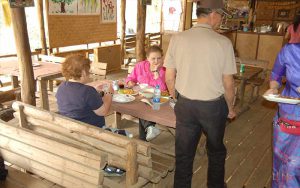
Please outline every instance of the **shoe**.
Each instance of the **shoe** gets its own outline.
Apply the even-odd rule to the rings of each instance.
[[[121,176],[125,174],[125,171],[121,169],[111,166],[107,166],[103,169],[104,173],[104,176],[108,177],[117,176]]]
[[[147,126],[146,132],[147,132],[146,136],[146,140],[149,141],[150,141],[156,137],[161,133],[159,129],[153,126],[149,126],[148,128]]]

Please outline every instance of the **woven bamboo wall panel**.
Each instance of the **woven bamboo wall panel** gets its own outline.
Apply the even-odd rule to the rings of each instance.
[[[101,24],[100,19],[100,15],[84,16],[71,16],[63,15],[65,16],[55,15],[48,15],[48,24],[49,40],[49,44],[50,48],[60,47],[67,46],[83,44],[115,40],[117,39],[117,27],[116,23],[108,24]]]

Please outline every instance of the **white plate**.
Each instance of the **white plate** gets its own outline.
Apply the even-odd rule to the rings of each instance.
[[[140,89],[144,89],[149,86],[147,85],[149,84],[145,84],[141,83],[143,84],[138,84],[138,85]]]
[[[270,94],[272,95],[265,95],[263,96],[266,100],[274,102],[282,103],[293,104],[300,104],[300,99],[291,98],[287,98],[281,97],[278,95],[274,95]]]
[[[135,97],[131,95],[119,94],[114,94],[113,97],[113,99],[112,99],[114,102],[125,103],[131,102],[135,100]]]

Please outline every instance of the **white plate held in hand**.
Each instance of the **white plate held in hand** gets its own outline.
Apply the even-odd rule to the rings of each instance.
[[[298,98],[289,98],[283,97],[279,95],[278,95],[268,94],[270,95],[265,95],[263,96],[266,100],[274,102],[282,103],[293,104],[300,104],[300,99]]]
[[[112,99],[114,102],[125,103],[131,102],[135,100],[135,97],[131,95],[119,94],[114,94],[113,97],[113,99]]]

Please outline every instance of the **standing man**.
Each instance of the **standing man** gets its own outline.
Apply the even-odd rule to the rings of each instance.
[[[176,167],[174,181],[174,188],[190,188],[193,171],[193,162],[198,143],[203,131],[207,139],[206,143],[208,158],[208,171],[207,184],[208,188],[224,188],[224,182],[226,150],[223,140],[226,120],[227,118],[234,118],[236,114],[233,108],[234,88],[234,81],[233,76],[236,72],[236,66],[233,48],[230,40],[214,31],[214,29],[219,27],[224,11],[224,5],[222,0],[203,0],[197,3],[197,25],[190,29],[172,37],[165,60],[166,74],[166,83],[171,96],[175,98],[175,88],[178,92],[178,100],[175,106],[176,122],[176,141],[175,145],[176,163]]]

